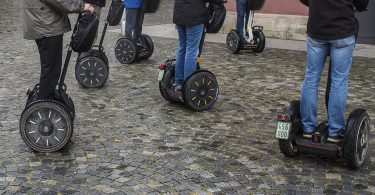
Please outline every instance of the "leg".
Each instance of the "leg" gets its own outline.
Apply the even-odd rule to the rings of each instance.
[[[251,14],[250,16],[251,12],[249,11],[251,11],[248,7],[247,5],[246,7],[245,22],[245,36],[248,37],[249,37],[250,34],[248,33],[252,31],[251,26],[249,29],[249,21]],[[252,20],[252,17],[251,18]]]
[[[184,79],[184,68],[185,64],[186,48],[186,27],[177,25],[178,32],[179,36],[179,44],[177,53],[176,57],[175,72],[175,76],[174,81],[175,85],[179,85],[183,83]]]
[[[244,21],[246,9],[247,0],[236,0],[237,17],[236,28],[237,32],[239,33],[242,38],[244,34]]]
[[[137,19],[137,9],[126,8],[126,16],[125,33],[125,37],[130,39],[134,40],[135,36],[135,32],[134,31],[136,27]]]
[[[143,13],[143,8],[139,8],[137,9],[136,10],[136,21],[134,31],[134,40],[140,40],[142,31],[143,19],[144,14]]]
[[[184,80],[185,80],[192,74],[196,71],[197,67],[197,59],[199,51],[199,47],[202,35],[204,28],[204,24],[197,24],[199,25],[190,26],[186,27],[186,37],[187,35],[186,42],[186,54],[185,59],[184,76]]]
[[[316,40],[310,37],[307,37],[307,62],[306,73],[304,81],[302,85],[301,94],[301,105],[300,107],[301,119],[305,133],[310,133],[314,131],[316,127],[317,121],[317,111],[318,89],[319,83],[322,71],[325,63],[329,48],[329,42],[321,40]]]
[[[352,62],[352,57],[355,45],[355,39],[354,35],[347,38],[331,41],[330,56],[331,54],[331,87],[329,95],[328,112],[329,132],[329,136],[336,136],[342,133],[342,131],[345,127],[345,117],[346,103],[348,91],[348,77]]]
[[[53,99],[55,95],[55,91],[61,72],[62,61],[62,57],[63,35],[52,37],[47,37],[40,39],[36,40],[40,56],[41,64],[41,68],[40,83],[39,90],[38,99]]]

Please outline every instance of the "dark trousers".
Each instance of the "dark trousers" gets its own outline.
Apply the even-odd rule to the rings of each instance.
[[[143,8],[127,8],[126,11],[126,18],[125,33],[125,37],[136,41],[137,42],[139,41],[140,35],[142,32],[143,19],[144,15],[143,12]]]
[[[40,56],[41,66],[41,72],[40,77],[39,88],[38,99],[54,99],[55,90],[59,80],[61,71],[62,63],[63,38],[63,34],[58,36],[50,37],[46,37],[36,40]]]

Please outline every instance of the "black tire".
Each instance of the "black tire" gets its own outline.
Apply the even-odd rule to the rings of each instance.
[[[240,36],[237,32],[236,30],[231,30],[228,34],[226,40],[227,48],[229,52],[230,53],[235,54],[239,53],[241,46],[241,40]]]
[[[134,62],[137,58],[138,56],[138,52],[135,43],[131,40],[126,38],[122,38],[118,40],[115,46],[115,54],[116,58],[120,63],[125,64],[130,64]]]
[[[291,116],[292,120],[292,127],[288,140],[285,140],[279,139],[279,147],[281,152],[287,157],[293,157],[297,155],[298,153],[295,139],[297,135],[301,132],[302,124],[300,118],[300,102],[298,101],[291,101],[288,106],[284,109],[283,113],[288,114]]]
[[[103,87],[107,80],[109,75],[109,68],[108,64],[106,64],[104,60],[98,57],[94,56],[87,56],[85,57],[80,59],[77,63],[75,69],[75,75],[76,79],[81,86],[85,88],[99,88]]]
[[[159,83],[159,89],[162,96],[164,98],[168,101],[172,103],[176,103],[179,102],[175,100],[169,92],[170,90],[171,92],[173,87],[174,73],[174,69],[172,66],[172,64],[170,64],[166,67],[163,78]],[[168,63],[172,63],[174,62],[170,62]]]
[[[202,111],[206,110],[210,108],[214,105],[217,100],[219,92],[219,86],[215,76],[211,72],[207,71],[197,71],[186,80],[183,86],[182,92],[185,104],[195,111]]]
[[[89,56],[94,56],[100,58],[107,64],[109,64],[108,58],[105,53],[104,51],[104,47],[102,45],[100,49],[99,46],[95,45],[94,45],[90,51],[89,52],[79,53],[79,54],[76,61],[78,62],[79,61],[83,58]]]
[[[264,51],[266,43],[266,39],[264,34],[263,31],[259,30],[257,30],[253,32],[254,37],[254,41],[255,39],[257,44],[258,42],[258,46],[255,48],[251,50],[256,53],[260,53]]]
[[[69,141],[73,133],[73,122],[72,117],[66,107],[59,103],[54,101],[39,101],[32,104],[25,109],[21,116],[20,121],[20,133],[22,138],[27,145],[34,150],[40,152],[53,152],[57,151],[65,146]]]
[[[145,59],[147,59],[151,57],[154,51],[154,44],[150,36],[145,34],[141,35],[143,36],[144,43],[146,48],[148,52],[146,56],[142,57]]]
[[[67,89],[67,87],[64,83],[62,90],[62,92],[59,92],[58,88],[56,91],[56,95],[55,95],[57,100],[61,103],[66,106],[68,110],[69,110],[73,120],[74,122],[75,116],[75,106],[73,101],[70,96],[66,93]]]
[[[75,106],[73,101],[69,95],[67,95],[66,100],[66,104],[69,110],[72,117],[73,122],[75,118]]]
[[[349,116],[346,126],[344,140],[344,148],[343,155],[347,162],[350,167],[354,169],[357,169],[363,165],[366,159],[369,147],[370,125],[370,120],[366,110],[362,109],[355,109]]]

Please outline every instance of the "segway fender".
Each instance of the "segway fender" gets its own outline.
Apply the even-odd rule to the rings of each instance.
[[[210,74],[214,76],[215,79],[217,77],[211,72],[207,70],[196,70],[194,73],[189,76],[186,80],[190,80],[188,79],[190,78],[194,75],[201,72],[205,72]]]
[[[300,114],[300,101],[296,100],[294,100],[289,103],[285,109],[284,114],[288,114],[292,116],[292,117],[299,116]]]

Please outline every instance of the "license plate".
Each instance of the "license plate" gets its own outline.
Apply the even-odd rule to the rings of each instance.
[[[276,136],[276,138],[281,139],[285,139],[286,141],[289,137],[289,133],[291,128],[291,123],[289,122],[283,122],[279,121],[277,125]]]
[[[165,70],[160,70],[159,72],[158,81],[161,81],[163,79],[164,71]]]

